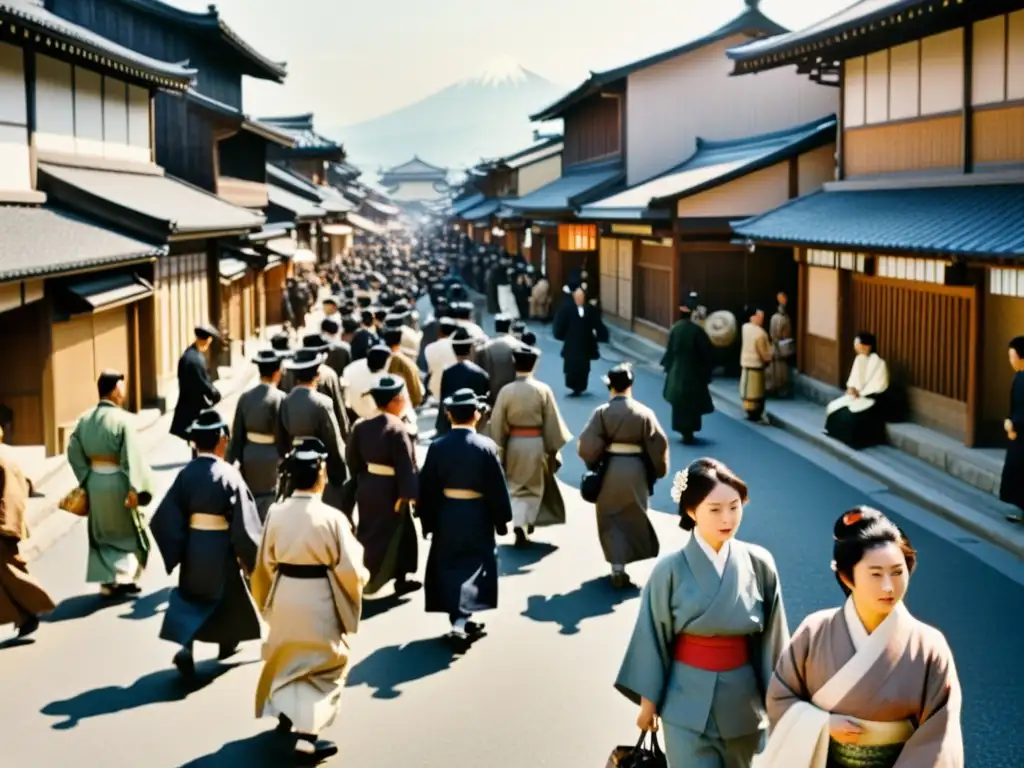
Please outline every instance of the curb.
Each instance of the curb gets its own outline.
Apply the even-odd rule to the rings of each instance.
[[[986,514],[978,512],[969,506],[953,500],[923,482],[912,479],[893,471],[882,461],[872,456],[865,455],[821,434],[814,433],[775,413],[769,407],[766,412],[770,424],[825,452],[882,484],[896,495],[956,525],[975,536],[1008,552],[1019,559],[1024,559],[1024,528],[1019,533],[1012,528],[1002,530],[993,526],[996,521]],[[712,383],[710,390],[716,409],[733,419],[746,420],[741,406]],[[608,346],[649,366],[656,366],[658,361],[650,358],[645,350],[641,351],[616,339],[614,335]]]

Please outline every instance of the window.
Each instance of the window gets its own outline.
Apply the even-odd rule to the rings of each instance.
[[[932,283],[944,285],[947,262],[933,259],[922,259],[906,257],[888,256],[879,256],[876,260],[876,276],[888,278]]]
[[[990,270],[990,293],[997,296],[1024,297],[1024,269],[1016,269],[999,268]]]

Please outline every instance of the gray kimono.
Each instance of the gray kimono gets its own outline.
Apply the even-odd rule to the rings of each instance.
[[[230,464],[238,463],[243,477],[255,497],[261,520],[265,520],[267,510],[276,497],[280,458],[276,444],[276,431],[280,407],[286,396],[270,383],[260,383],[240,396],[236,409],[231,437],[226,458]]]
[[[493,408],[501,389],[516,380],[517,375],[512,351],[519,344],[514,337],[506,334],[494,338],[477,348],[474,354],[474,361],[487,372],[490,380],[489,405]]]
[[[767,724],[765,696],[772,673],[789,637],[776,566],[770,552],[754,544],[732,540],[722,577],[693,535],[681,550],[658,561],[643,591],[636,625],[615,684],[617,689],[637,704],[643,698],[653,701],[665,725],[665,737],[670,766],[748,767]],[[749,639],[750,663],[734,670],[718,673],[692,667],[675,659],[675,646],[679,634],[707,637],[744,635]]]
[[[275,434],[278,453],[282,458],[290,452],[295,441],[307,437],[315,437],[322,441],[327,451],[328,457],[326,463],[328,483],[322,498],[324,502],[338,509],[342,509],[342,488],[347,478],[347,472],[343,457],[344,451],[340,430],[330,398],[306,386],[296,386],[281,403]]]
[[[316,390],[328,398],[331,403],[335,418],[338,424],[340,436],[343,441],[347,440],[350,432],[350,427],[345,402],[345,388],[341,381],[340,376],[333,368],[326,364],[319,367]],[[282,376],[278,387],[283,393],[288,394],[296,387],[295,375],[290,371],[285,371]]]
[[[650,487],[647,472],[652,471],[655,478],[665,477],[668,466],[668,440],[653,411],[632,398],[620,396],[597,408],[579,437],[578,454],[588,467],[595,467],[608,454],[608,462],[596,508],[599,536],[606,561],[618,566],[655,557],[659,554],[658,538],[647,516]],[[623,453],[625,446],[633,446],[634,453]]]

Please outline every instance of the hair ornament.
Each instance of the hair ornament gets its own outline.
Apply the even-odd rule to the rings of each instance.
[[[678,504],[686,490],[688,485],[688,478],[689,472],[688,468],[676,473],[671,490],[671,497],[674,502]]]
[[[851,526],[863,519],[863,513],[860,511],[853,511],[845,514],[842,518],[843,525],[847,527]]]

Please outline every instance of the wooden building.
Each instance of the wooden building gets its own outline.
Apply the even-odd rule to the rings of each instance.
[[[1007,342],[1024,328],[1024,111],[1024,2],[898,2],[855,7],[801,31],[739,47],[729,52],[739,75],[796,66],[797,73],[840,87],[841,112],[835,181],[821,191],[734,226],[737,233],[757,246],[791,247],[799,263],[798,364],[801,371],[818,380],[841,387],[851,363],[853,335],[864,329],[876,334],[879,353],[888,361],[896,391],[906,393],[912,419],[973,444],[1001,441],[1011,375],[1006,359]]]
[[[437,200],[449,193],[448,170],[428,163],[415,155],[411,160],[384,171],[380,175],[379,183],[387,189],[392,200],[398,203],[430,201]]]
[[[95,381],[101,369],[114,368],[126,373],[130,408],[136,411],[153,389],[155,376],[149,339],[155,324],[154,260],[165,256],[170,246],[132,229],[130,217],[102,224],[90,215],[97,201],[90,201],[75,214],[66,206],[64,176],[97,180],[102,190],[116,177],[152,167],[152,93],[162,88],[186,91],[196,76],[195,70],[141,56],[70,22],[59,21],[40,6],[22,4],[15,11],[0,6],[0,139],[4,159],[0,169],[0,355],[14,364],[0,383],[0,398],[7,441],[20,446],[44,446],[47,456],[61,453],[78,416],[96,401]],[[141,183],[161,187],[176,185],[153,171]]]

